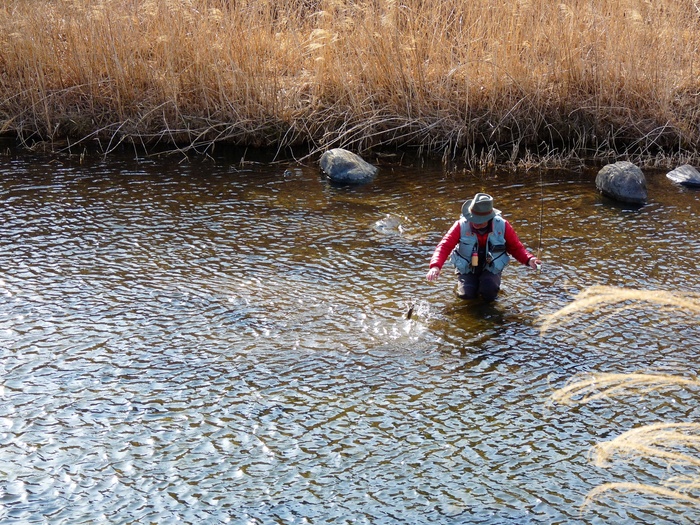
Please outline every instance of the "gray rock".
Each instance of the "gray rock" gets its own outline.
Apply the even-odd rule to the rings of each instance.
[[[363,184],[371,181],[376,174],[377,168],[363,160],[361,157],[349,151],[340,148],[336,148],[324,152],[320,159],[320,166],[322,171],[334,182],[346,184]]]
[[[387,214],[384,218],[377,220],[374,224],[374,230],[380,233],[389,235],[394,234],[404,234],[404,229],[403,222],[401,218],[395,215]]]
[[[700,187],[700,172],[692,166],[686,164],[679,167],[666,174],[667,178],[676,183],[687,186]]]
[[[640,168],[630,162],[624,161],[620,161],[615,163],[604,166],[598,173],[595,181],[596,187],[602,194],[613,199],[623,202],[635,204],[646,204],[648,196],[645,177]]]

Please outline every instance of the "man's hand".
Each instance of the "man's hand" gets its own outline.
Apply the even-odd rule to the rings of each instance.
[[[428,272],[427,271],[426,279],[430,282],[436,281],[439,277],[441,270],[441,269],[436,266],[430,268]]]
[[[528,265],[533,269],[538,269],[538,271],[541,267],[542,261],[535,257],[531,257],[528,262]]]

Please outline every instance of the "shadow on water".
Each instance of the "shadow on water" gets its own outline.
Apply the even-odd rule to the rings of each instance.
[[[565,305],[592,285],[699,290],[695,257],[700,251],[700,196],[650,175],[650,204],[632,213],[600,201],[590,173],[507,173],[484,176],[444,173],[441,166],[396,166],[381,171],[375,181],[363,187],[333,187],[314,168],[261,163],[113,159],[93,164],[28,156],[2,159],[0,166],[0,269],[0,489],[4,492],[0,522],[132,522],[243,523],[504,524],[675,523],[689,514],[602,504],[582,514],[578,509],[587,491],[612,477],[589,464],[585,454],[607,428],[628,428],[662,419],[698,419],[698,408],[657,399],[642,413],[621,405],[571,411],[546,406],[552,391],[577,372],[655,368],[669,371],[693,368],[699,336],[693,326],[678,326],[683,340],[665,330],[663,310],[640,316],[628,310],[615,317],[581,316],[575,326],[539,333],[540,317]],[[512,263],[504,274],[502,292],[495,303],[464,303],[453,295],[454,279],[447,271],[437,284],[424,281],[432,250],[456,218],[463,200],[486,189],[531,251],[541,247],[542,273]]]

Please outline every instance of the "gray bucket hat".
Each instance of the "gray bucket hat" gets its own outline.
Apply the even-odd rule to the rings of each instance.
[[[471,222],[478,224],[487,222],[493,218],[496,214],[500,214],[500,210],[495,209],[493,206],[493,199],[490,195],[483,193],[477,193],[474,198],[466,201],[462,207],[462,215]]]

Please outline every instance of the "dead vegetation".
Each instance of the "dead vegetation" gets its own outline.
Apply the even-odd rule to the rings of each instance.
[[[162,146],[207,152],[220,143],[283,148],[304,145],[310,153],[339,145],[359,152],[380,148],[409,148],[417,152],[486,165],[498,162],[559,163],[572,159],[626,156],[658,164],[691,159],[700,146],[696,55],[700,44],[700,18],[692,2],[627,0],[560,1],[529,0],[495,3],[488,0],[427,2],[420,0],[89,0],[6,0],[0,3],[0,130],[17,134],[27,146],[35,142],[91,144],[108,153],[124,142],[150,148]]]
[[[686,505],[696,508],[700,503],[700,422],[660,422],[631,429],[610,440],[596,444],[591,451],[592,462],[599,467],[608,467],[616,460],[631,461],[635,458],[660,461],[676,469],[682,469],[687,473],[662,479],[655,484],[631,482],[614,482],[601,484],[590,491],[583,504],[584,509],[608,497],[623,503],[625,495],[644,496],[658,504],[675,507]],[[686,316],[696,325],[700,311],[700,297],[696,294],[684,292],[669,292],[654,290],[635,290],[596,286],[582,291],[572,303],[543,319],[542,332],[572,325],[586,313],[599,315],[613,316],[618,312],[642,306],[672,310],[674,315]],[[633,371],[628,373],[589,373],[574,377],[563,387],[556,390],[551,397],[552,402],[568,405],[629,399],[633,396],[642,398],[654,392],[663,395],[681,388],[696,396],[700,391],[700,381],[694,375],[688,376]]]

